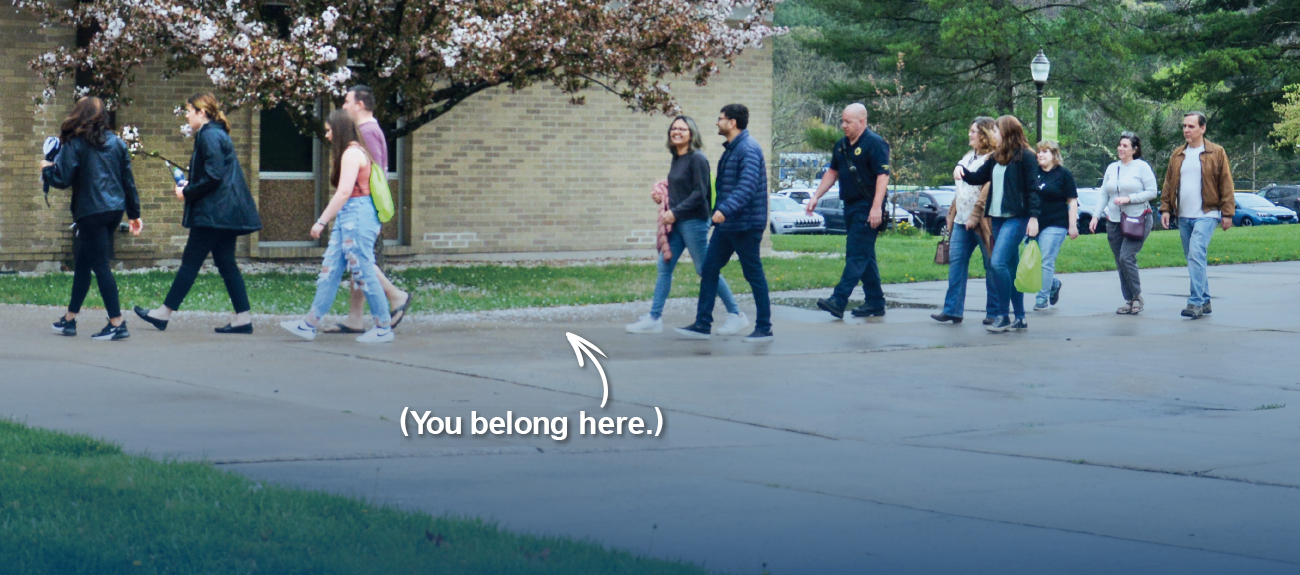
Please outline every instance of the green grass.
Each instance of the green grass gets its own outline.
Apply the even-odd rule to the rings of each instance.
[[[490,573],[495,574],[550,573],[705,573],[700,569],[679,563],[642,559],[593,544],[557,538],[514,535],[481,520],[440,517],[371,505],[356,499],[267,485],[199,463],[160,461],[123,454],[117,446],[80,435],[67,435],[0,420],[0,542],[0,564],[4,573],[140,573]]]
[[[415,294],[414,309],[418,312],[447,312],[643,301],[652,297],[656,269],[651,263],[579,266],[492,266],[411,268],[391,274],[394,282]],[[825,258],[823,254],[844,252],[844,236],[778,236],[772,239],[776,251],[808,253],[806,257],[764,259],[765,270],[771,289],[779,291],[830,287],[838,281],[843,265],[843,258]],[[1237,228],[1216,232],[1210,248],[1210,264],[1220,264],[1300,260],[1300,225]],[[899,283],[946,279],[947,267],[932,263],[937,237],[907,237],[892,235],[882,236],[876,245],[884,283]],[[315,290],[315,274],[266,273],[245,275],[254,313],[295,314],[305,312]],[[66,306],[71,287],[71,274],[62,273],[28,277],[0,276],[0,302]],[[1115,265],[1104,235],[1087,235],[1065,242],[1056,269],[1062,273],[1113,270]],[[117,276],[124,309],[136,304],[150,307],[160,304],[173,278],[173,273],[152,272]],[[1142,268],[1185,266],[1177,231],[1153,232],[1138,259]],[[183,309],[229,312],[230,305],[220,278],[214,274],[201,274]],[[699,279],[684,265],[675,275],[672,297],[687,297],[697,294]],[[732,263],[723,272],[736,293],[749,292],[738,265]],[[971,272],[976,278],[984,275],[979,253],[972,258]],[[103,308],[96,291],[92,289],[86,306]],[[333,309],[337,314],[347,309],[342,291]]]

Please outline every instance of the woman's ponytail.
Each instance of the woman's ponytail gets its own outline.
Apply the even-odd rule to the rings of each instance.
[[[203,111],[210,121],[218,123],[226,132],[230,133],[230,128],[228,120],[221,108],[219,103],[211,92],[202,92],[193,95],[186,101],[197,110]]]

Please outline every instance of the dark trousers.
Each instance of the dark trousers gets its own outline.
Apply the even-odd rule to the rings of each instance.
[[[251,310],[246,290],[245,284],[235,259],[235,250],[238,233],[228,230],[200,227],[192,227],[182,257],[182,262],[164,303],[170,310],[178,310],[192,287],[205,260],[210,252],[227,290],[235,313],[242,313]]]
[[[89,215],[76,221],[76,228],[78,247],[74,257],[74,275],[71,298],[68,310],[73,313],[79,313],[89,290],[90,284],[90,277],[93,272],[97,281],[99,291],[109,318],[115,318],[121,316],[118,289],[110,265],[110,254],[112,250],[112,235],[117,229],[123,217],[122,210]]]
[[[878,230],[870,226],[869,217],[871,205],[865,201],[845,207],[846,233],[846,263],[840,282],[835,288],[832,297],[845,305],[860,281],[865,294],[865,303],[868,308],[885,309],[886,303],[883,292],[875,248]]]
[[[719,281],[719,274],[734,254],[739,258],[744,276],[751,288],[757,310],[755,326],[758,331],[767,331],[771,329],[771,313],[769,293],[760,256],[760,246],[764,230],[727,231],[716,228],[706,250],[705,262],[701,277],[701,285],[697,310],[697,323],[706,326],[711,326]]]

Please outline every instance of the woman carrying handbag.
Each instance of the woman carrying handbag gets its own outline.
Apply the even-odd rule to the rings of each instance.
[[[1149,164],[1142,159],[1142,140],[1133,132],[1122,132],[1117,147],[1118,160],[1106,168],[1102,188],[1102,202],[1096,208],[1089,230],[1095,232],[1098,219],[1103,215],[1108,219],[1107,237],[1116,263],[1125,304],[1117,309],[1116,314],[1137,314],[1144,310],[1137,258],[1153,226],[1154,219],[1148,203],[1159,193],[1154,173]]]
[[[936,252],[936,263],[947,263],[949,267],[949,285],[941,313],[930,315],[935,321],[960,324],[963,320],[969,264],[977,245],[983,256],[986,280],[986,325],[993,323],[996,293],[991,284],[994,276],[990,271],[991,262],[990,253],[991,228],[989,220],[984,217],[984,207],[990,185],[976,186],[957,179],[953,203],[948,212],[946,245],[941,243]],[[968,130],[970,150],[958,164],[968,172],[978,171],[986,162],[996,146],[995,121],[988,117],[977,117]]]

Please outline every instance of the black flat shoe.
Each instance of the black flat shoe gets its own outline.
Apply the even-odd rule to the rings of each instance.
[[[939,313],[937,314],[931,314],[931,318],[937,321],[942,322],[947,322],[951,321],[954,325],[962,323],[963,317],[951,316],[945,313]]]
[[[250,323],[238,326],[232,326],[230,323],[223,327],[214,328],[214,332],[221,334],[253,334],[253,326],[251,322]]]
[[[168,325],[169,321],[150,317],[148,314],[150,310],[141,307],[137,305],[138,306],[134,306],[134,311],[137,316],[144,321],[152,325],[161,331],[165,331]]]

